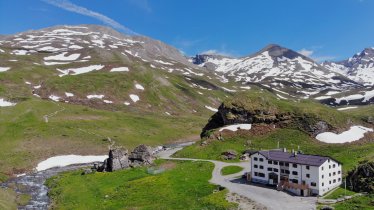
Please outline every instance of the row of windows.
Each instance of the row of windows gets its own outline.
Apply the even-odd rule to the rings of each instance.
[[[268,160],[268,164],[278,165],[278,161],[276,161]],[[280,160],[279,165],[282,166],[287,166],[288,168],[289,164],[290,163],[285,162],[281,162]],[[258,161],[263,162],[264,160],[265,159],[261,158],[254,157],[254,161]],[[293,169],[294,168],[297,168],[297,164],[293,163],[295,164],[292,164]],[[310,168],[310,166],[306,166],[306,169],[309,170]]]
[[[265,177],[265,174],[264,173],[254,172],[254,176],[263,177]]]
[[[329,173],[329,177],[334,176],[337,174],[341,174],[341,171],[340,170],[336,173],[337,172]],[[322,180],[324,177],[324,175],[322,175]]]
[[[333,179],[332,183],[330,179],[329,184],[334,183],[336,183],[337,180],[335,179]],[[338,178],[338,182],[342,181],[341,180],[341,178]],[[322,182],[322,186],[324,186],[324,182]]]

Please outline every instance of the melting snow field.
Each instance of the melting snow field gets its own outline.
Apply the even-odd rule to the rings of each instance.
[[[135,88],[140,90],[144,90],[144,87],[143,86],[139,84],[135,84]]]
[[[6,101],[2,98],[0,98],[0,107],[16,106],[15,105],[17,104],[15,103],[11,103],[13,102]]]
[[[11,68],[9,67],[0,67],[0,72],[4,72],[9,70]]]
[[[367,132],[373,132],[373,129],[364,127],[362,126],[353,126],[347,131],[345,131],[339,134],[337,134],[330,132],[326,132],[318,134],[316,137],[317,140],[327,143],[343,143],[356,141],[364,137],[364,134]]]
[[[240,129],[245,130],[250,130],[251,128],[251,124],[234,124],[236,125],[232,125],[226,126],[224,127],[219,130],[220,132],[224,130],[227,130],[236,131]]]
[[[87,98],[90,99],[101,99],[105,96],[103,95],[87,95]]]
[[[115,67],[117,68],[113,68],[109,71],[112,72],[128,72],[129,71],[128,67]]]
[[[79,58],[80,56],[80,54],[72,54],[68,56],[64,56],[68,53],[66,52],[56,55],[52,56],[44,57],[44,60],[50,60],[67,61],[73,61]]]
[[[218,110],[218,109],[208,106],[205,105],[205,109],[206,108],[214,112],[217,112]]]
[[[36,168],[37,171],[41,171],[52,168],[57,167],[62,167],[75,164],[80,164],[96,162],[102,162],[108,157],[107,155],[95,156],[90,156],[70,155],[65,155],[63,156],[57,156],[49,158],[39,163]]]
[[[350,107],[338,108],[337,110],[341,111],[346,110],[358,108],[357,106],[354,106]]]
[[[103,66],[105,65],[90,65],[92,66],[82,67],[73,69],[68,69],[64,70],[58,69],[56,69],[62,73],[62,74],[59,75],[60,77],[68,75],[70,72],[72,75],[76,75],[90,72],[96,70],[100,70],[105,67]]]
[[[131,94],[129,95],[132,101],[135,102],[139,101],[140,100],[139,96],[138,96],[134,94]]]

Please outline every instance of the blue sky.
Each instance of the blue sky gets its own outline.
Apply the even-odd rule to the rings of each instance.
[[[243,56],[254,53],[270,43],[276,43],[304,53],[319,61],[324,60],[340,60],[349,57],[365,48],[374,46],[374,0],[263,0],[259,1],[239,0],[202,0],[114,0],[108,1],[96,0],[0,0],[0,34],[9,34],[61,24],[95,24],[110,25],[121,31],[133,32],[160,40],[172,45],[189,55],[207,51],[221,53],[234,56]]]

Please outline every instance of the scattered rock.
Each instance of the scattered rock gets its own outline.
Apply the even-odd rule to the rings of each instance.
[[[223,159],[228,160],[232,160],[237,158],[238,153],[234,150],[228,150],[226,151],[221,154]]]
[[[142,144],[137,147],[129,154],[127,149],[121,147],[117,147],[109,149],[109,157],[104,161],[102,165],[98,166],[97,164],[93,166],[93,169],[102,172],[111,172],[124,169],[131,167],[135,167],[152,164],[155,158],[154,155],[154,150],[150,147]]]
[[[152,148],[143,144],[141,144],[133,150],[129,156],[129,160],[132,162],[132,166],[144,165],[148,165],[152,164],[155,158],[153,155],[153,153]]]
[[[200,146],[206,146],[208,144],[207,141],[202,141],[200,144]]]
[[[91,169],[87,169],[89,168],[85,169],[84,170],[82,173],[82,175],[85,175],[93,173],[93,170]]]

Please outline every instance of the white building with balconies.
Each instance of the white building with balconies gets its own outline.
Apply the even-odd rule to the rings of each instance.
[[[342,167],[341,163],[329,157],[324,156],[310,155],[302,154],[298,152],[289,153],[284,150],[263,150],[252,154],[250,163],[251,167],[250,180],[254,183],[258,183],[276,186],[278,190],[285,190],[301,196],[317,195],[321,196],[333,189],[341,185],[342,181]]]

